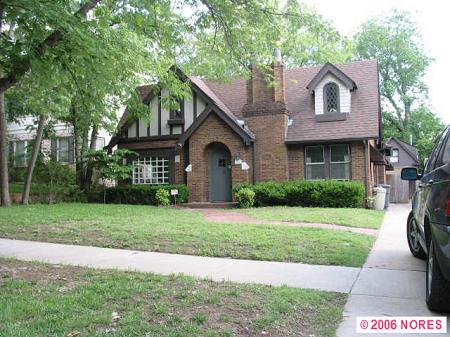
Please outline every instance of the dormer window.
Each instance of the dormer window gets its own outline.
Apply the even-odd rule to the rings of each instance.
[[[325,85],[323,90],[324,106],[324,112],[332,114],[333,113],[340,113],[339,96],[339,88],[337,84],[333,82],[330,82]]]

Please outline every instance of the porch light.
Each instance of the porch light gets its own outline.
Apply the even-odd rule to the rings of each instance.
[[[235,165],[239,165],[243,162],[242,161],[240,157],[240,153],[237,153],[235,156],[234,161]]]

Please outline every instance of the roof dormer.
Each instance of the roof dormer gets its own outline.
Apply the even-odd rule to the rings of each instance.
[[[348,76],[335,66],[327,62],[308,84],[307,88],[312,95],[314,95],[315,105],[315,115],[317,121],[333,121],[346,120],[351,111],[351,92],[357,89],[356,83]]]

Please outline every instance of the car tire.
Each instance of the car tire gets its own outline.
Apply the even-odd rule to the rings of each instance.
[[[420,232],[416,221],[412,213],[410,213],[407,223],[407,239],[409,248],[413,256],[417,258],[424,259],[426,258],[426,254],[419,241]]]
[[[429,309],[433,311],[448,312],[450,311],[450,282],[445,279],[442,274],[439,267],[438,263],[436,259],[436,255],[433,242],[431,240],[428,252],[426,276],[426,302]]]

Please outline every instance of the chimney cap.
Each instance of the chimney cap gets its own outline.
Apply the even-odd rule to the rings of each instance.
[[[282,60],[282,56],[281,52],[279,48],[275,48],[274,51],[274,58],[276,62],[280,62],[281,64]]]

